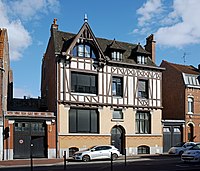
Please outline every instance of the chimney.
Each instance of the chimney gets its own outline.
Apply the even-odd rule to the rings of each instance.
[[[152,60],[155,64],[155,47],[156,41],[154,39],[154,35],[152,34],[146,38],[146,45],[144,46],[146,51],[147,51],[152,54],[150,56]]]
[[[198,64],[198,69],[200,72],[200,64]]]
[[[58,30],[57,20],[58,19],[54,18],[53,23],[51,26],[51,34],[56,30]]]

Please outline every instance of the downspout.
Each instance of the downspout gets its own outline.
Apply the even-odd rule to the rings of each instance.
[[[4,124],[5,121],[4,104],[5,106],[4,99],[5,101],[4,96],[4,86],[5,88],[4,83],[4,77],[5,69],[2,67],[0,67],[2,81],[1,79],[2,83],[1,81],[1,90],[2,88],[1,95],[1,99],[2,103],[1,101],[2,105],[2,136],[1,134],[2,138],[2,160],[4,160],[4,128],[5,122]]]

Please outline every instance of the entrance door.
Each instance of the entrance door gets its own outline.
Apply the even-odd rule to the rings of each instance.
[[[111,133],[111,144],[117,148],[118,148],[121,154],[124,154],[125,150],[125,132],[123,127],[121,126],[116,126],[112,128]]]
[[[31,137],[31,141],[32,147],[31,145],[32,155],[34,157],[45,157],[45,150],[46,152],[45,147],[44,141],[45,143],[45,137],[39,136],[33,136]]]
[[[30,158],[30,157],[32,153],[32,157],[47,157],[47,146],[45,134],[46,134],[46,125],[42,122],[29,122],[17,121],[15,122],[14,133],[14,146],[13,153],[14,153],[13,157],[14,159],[23,158]]]

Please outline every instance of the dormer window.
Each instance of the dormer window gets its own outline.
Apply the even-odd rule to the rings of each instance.
[[[111,54],[112,60],[121,61],[122,61],[122,52],[116,51],[115,51],[111,52]]]
[[[92,45],[86,44],[79,44],[75,46],[73,50],[73,56],[82,57],[91,58],[96,59],[96,56],[94,52],[92,47],[90,46]]]
[[[147,64],[147,57],[145,56],[139,56],[141,55],[137,56],[137,63],[140,64]]]

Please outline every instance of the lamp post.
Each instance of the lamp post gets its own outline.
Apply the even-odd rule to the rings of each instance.
[[[0,136],[1,138],[0,139],[3,141],[0,141],[0,156],[1,154],[0,159],[3,160],[4,160],[4,87],[3,74],[5,71],[5,69],[1,67],[0,66],[1,76],[1,106],[2,116],[0,116]]]

